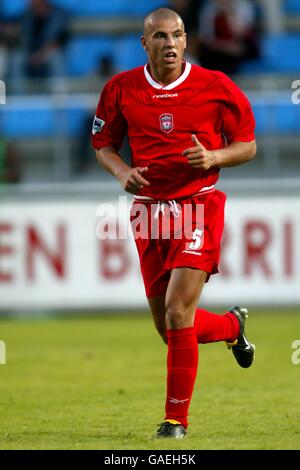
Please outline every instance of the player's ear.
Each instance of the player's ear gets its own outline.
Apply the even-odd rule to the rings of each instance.
[[[146,51],[148,50],[147,45],[147,41],[145,37],[146,36],[141,36],[141,42],[144,49]]]

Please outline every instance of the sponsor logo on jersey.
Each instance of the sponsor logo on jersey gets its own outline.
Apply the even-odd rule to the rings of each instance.
[[[153,95],[152,98],[163,99],[167,98],[171,98],[178,97],[178,93],[173,93],[171,94],[165,94]]]
[[[96,116],[95,117],[93,122],[92,133],[94,135],[101,132],[105,124],[105,121],[101,119]]]
[[[162,131],[166,133],[170,133],[173,129],[174,128],[173,115],[169,113],[165,113],[161,115],[160,116],[160,127]]]

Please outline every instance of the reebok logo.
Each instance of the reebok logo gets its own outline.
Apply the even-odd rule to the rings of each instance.
[[[153,95],[152,98],[155,99],[162,99],[171,98],[178,97],[178,93],[173,93],[171,94],[167,94]]]
[[[203,254],[195,251],[189,250],[183,250],[182,253],[191,254],[195,255],[200,256]]]

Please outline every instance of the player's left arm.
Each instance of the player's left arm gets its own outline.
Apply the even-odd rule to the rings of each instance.
[[[256,154],[256,144],[255,140],[248,142],[233,142],[224,148],[210,151],[205,148],[199,141],[195,135],[192,135],[192,139],[194,146],[183,151],[182,155],[187,158],[188,162],[193,168],[200,169],[204,171],[208,170],[213,167],[231,167],[240,165],[253,159]]]
[[[193,147],[184,150],[183,155],[187,158],[188,162],[192,167],[206,171],[213,167],[219,168],[237,166],[247,162],[254,158],[256,153],[255,131],[255,118],[249,101],[247,97],[239,87],[228,77],[222,73],[218,73],[220,79],[215,82],[217,88],[217,92],[221,94],[223,104],[218,107],[219,124],[228,145],[218,149],[210,150],[206,149],[198,140],[196,135],[192,135]]]

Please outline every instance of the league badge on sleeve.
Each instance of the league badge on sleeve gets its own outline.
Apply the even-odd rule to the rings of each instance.
[[[105,121],[101,119],[96,116],[95,117],[93,122],[92,133],[94,135],[101,132],[105,124]]]

